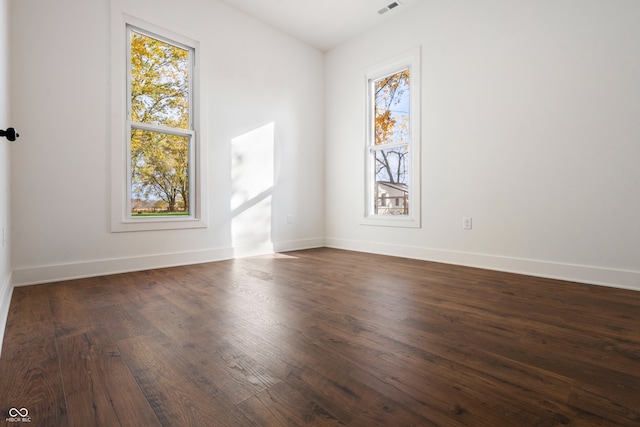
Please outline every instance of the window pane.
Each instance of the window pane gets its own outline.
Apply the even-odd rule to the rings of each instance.
[[[410,136],[410,93],[409,89],[410,79],[410,73],[409,68],[396,73],[374,81],[374,130],[375,136],[374,141],[374,145],[402,143],[408,143]]]
[[[131,209],[132,216],[160,215],[189,215],[189,136],[180,136],[139,129],[131,129]]]
[[[408,197],[409,195],[409,157],[408,144],[390,149],[373,150],[372,154],[375,156],[375,163],[374,208],[374,214],[383,215],[407,215],[409,211]]]
[[[130,35],[131,59],[131,121],[167,126],[175,128],[189,129],[189,51],[176,46],[136,32],[131,30]]]

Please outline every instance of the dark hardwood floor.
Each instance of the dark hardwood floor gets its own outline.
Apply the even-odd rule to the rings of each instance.
[[[11,420],[11,414],[26,407],[32,426],[296,426],[300,425],[397,426],[640,426],[640,293],[463,267],[329,249],[319,249],[18,288],[14,290],[0,365],[0,425],[26,425]]]

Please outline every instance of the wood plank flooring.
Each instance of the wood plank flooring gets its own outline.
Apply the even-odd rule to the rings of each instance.
[[[386,426],[640,426],[640,292],[635,292],[456,266],[323,248],[289,253],[18,288],[14,290],[0,365],[0,425],[26,425],[11,420],[11,409],[27,408],[32,426],[299,426],[311,425]]]

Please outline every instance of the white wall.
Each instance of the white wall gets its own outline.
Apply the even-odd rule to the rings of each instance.
[[[110,2],[106,0],[64,0],[53,2],[23,0],[12,2],[11,20],[21,23],[12,28],[13,123],[21,132],[21,143],[14,145],[12,155],[12,186],[11,208],[13,223],[12,262],[15,285],[144,268],[230,258],[234,253],[231,231],[231,140],[273,122],[274,132],[274,180],[270,209],[271,242],[276,249],[292,249],[323,245],[323,54],[215,1],[120,0],[121,6],[141,17],[200,39],[204,90],[202,99],[208,109],[204,121],[208,137],[209,228],[155,232],[113,233],[109,232],[110,154],[110,73]]]
[[[10,234],[9,201],[10,188],[9,181],[10,157],[9,142],[4,138],[0,138],[0,145],[0,347],[3,338],[12,290],[9,242]],[[0,91],[3,95],[0,99],[0,129],[11,127],[9,109],[9,95],[10,88],[8,70],[9,53],[8,34],[9,17],[7,0],[0,0]],[[3,239],[3,229],[4,231],[4,242]]]
[[[640,35],[640,2],[633,0],[608,0],[462,1],[437,0],[420,3],[407,15],[371,31],[331,51],[326,58],[327,101],[326,106],[326,242],[330,246],[486,267],[630,288],[640,289],[640,190]],[[360,224],[364,209],[364,68],[419,45],[422,49],[422,228],[418,230],[364,226]],[[462,230],[462,216],[473,216],[473,230]]]

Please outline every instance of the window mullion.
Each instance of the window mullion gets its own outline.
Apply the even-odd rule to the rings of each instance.
[[[374,145],[369,146],[370,152],[379,151],[390,149],[406,146],[408,147],[410,146],[410,142],[406,141],[405,142],[391,143],[386,144]]]
[[[154,123],[145,123],[128,120],[129,126],[133,129],[137,129],[155,132],[180,136],[188,136],[192,137],[194,135],[194,131],[186,129],[176,128],[153,124]]]

